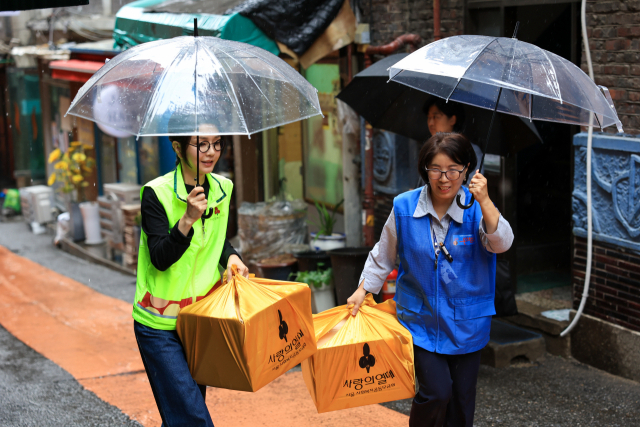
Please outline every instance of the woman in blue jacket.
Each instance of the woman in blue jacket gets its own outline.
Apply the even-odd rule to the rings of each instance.
[[[501,215],[488,196],[486,178],[477,170],[467,189],[462,185],[476,165],[477,159],[471,144],[463,135],[456,133],[437,133],[424,144],[419,155],[419,172],[427,184],[420,188],[401,194],[394,199],[393,209],[383,229],[380,240],[370,253],[361,276],[359,287],[347,301],[353,305],[352,314],[356,314],[367,292],[378,293],[399,257],[396,297],[398,319],[413,335],[416,374],[420,388],[413,401],[409,423],[411,427],[472,427],[475,408],[476,385],[480,362],[480,351],[489,341],[491,318],[495,313],[494,303],[496,254],[508,250],[513,240],[513,233],[509,224]],[[459,193],[463,203],[473,195],[476,201],[470,209],[462,210],[454,200]]]

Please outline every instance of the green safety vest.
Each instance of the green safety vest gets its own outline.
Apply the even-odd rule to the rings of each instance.
[[[202,299],[212,292],[216,283],[221,279],[218,267],[225,240],[233,182],[216,174],[208,174],[209,188],[207,208],[213,208],[214,212],[211,218],[205,220],[204,229],[200,220],[193,224],[194,232],[189,247],[179,260],[165,271],[157,270],[151,262],[146,233],[142,230],[139,249],[135,300],[133,307],[133,318],[140,323],[152,328],[164,330],[175,330],[178,313],[182,308]],[[145,187],[152,188],[167,214],[169,225],[168,233],[186,212],[187,204],[187,195],[180,164],[175,170],[146,184]]]

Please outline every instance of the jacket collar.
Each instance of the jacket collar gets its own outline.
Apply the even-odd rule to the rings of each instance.
[[[413,215],[414,218],[422,217],[430,214],[435,218],[439,218],[435,210],[431,199],[428,185],[424,185],[420,194],[416,208]],[[448,209],[446,215],[448,214],[451,218],[458,223],[462,224],[463,222],[464,210],[460,208],[454,200]],[[462,186],[457,194],[461,196],[461,201],[464,205],[466,196],[466,195]]]

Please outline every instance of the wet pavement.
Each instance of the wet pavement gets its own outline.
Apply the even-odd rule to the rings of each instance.
[[[0,247],[0,262],[0,325],[0,426],[138,426],[133,417],[144,425],[159,425],[159,419],[145,375],[142,371],[131,329],[130,306],[135,289],[134,278],[78,259],[55,248],[49,235],[33,236],[23,222],[0,223]],[[533,364],[520,364],[503,370],[482,366],[480,372],[475,427],[493,426],[640,426],[640,384],[614,376],[571,360],[548,356],[543,361]],[[257,393],[248,393],[209,389],[207,402],[217,426],[343,426],[393,426],[407,425],[410,400],[385,404],[391,411],[378,405],[317,415],[297,369],[281,377]],[[101,311],[106,310],[108,321],[100,321]],[[83,302],[88,305],[76,313],[76,307]],[[60,345],[59,340],[68,340],[67,345]],[[40,264],[44,269],[26,260]]]

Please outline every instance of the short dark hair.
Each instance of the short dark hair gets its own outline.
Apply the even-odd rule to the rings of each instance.
[[[453,129],[454,132],[464,132],[465,113],[463,105],[459,102],[451,101],[447,102],[445,99],[433,96],[429,101],[425,103],[424,112],[427,115],[430,108],[435,105],[439,110],[449,118],[456,115],[456,123]]]
[[[429,138],[423,145],[420,151],[418,164],[419,172],[425,183],[429,182],[428,175],[426,169],[436,155],[440,153],[445,154],[458,164],[465,166],[469,164],[465,174],[465,182],[470,172],[474,170],[477,163],[477,158],[474,150],[469,140],[463,135],[459,133],[439,133]]]

